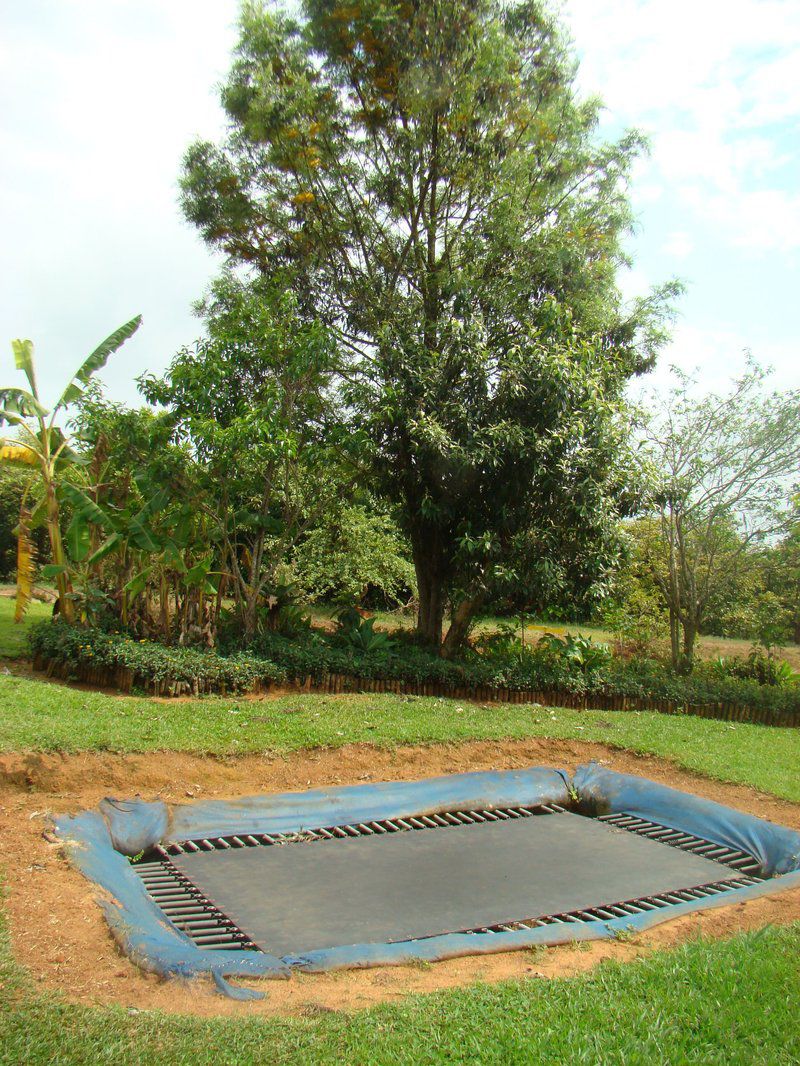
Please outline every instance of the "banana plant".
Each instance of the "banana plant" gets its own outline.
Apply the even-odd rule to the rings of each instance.
[[[72,376],[55,404],[50,408],[44,405],[40,397],[35,370],[33,342],[29,340],[13,340],[12,345],[16,368],[25,374],[29,388],[10,387],[0,389],[0,424],[17,427],[17,438],[0,438],[0,461],[37,466],[41,476],[41,495],[31,508],[27,529],[42,515],[47,525],[51,554],[51,565],[43,570],[43,574],[56,580],[61,614],[68,621],[74,621],[75,613],[68,565],[61,533],[59,501],[57,491],[57,474],[62,466],[78,459],[65,433],[56,423],[66,408],[80,399],[92,375],[105,365],[110,355],[135,333],[141,323],[141,316],[137,316],[116,330],[91,353]],[[24,587],[18,583],[18,621],[23,617],[26,604]]]
[[[202,630],[205,598],[216,593],[218,572],[212,570],[213,552],[206,552],[199,560],[195,554],[195,543],[207,544],[205,538],[196,536],[197,512],[190,503],[170,508],[171,492],[152,483],[145,471],[134,477],[138,496],[122,508],[99,504],[77,485],[65,483],[60,486],[60,496],[70,505],[73,517],[66,531],[67,554],[73,564],[89,572],[105,560],[113,559],[117,578],[117,597],[120,620],[124,626],[132,621],[131,611],[135,601],[139,600],[139,622],[149,632],[159,628],[163,642],[170,642],[173,621],[177,621],[181,642],[187,639],[189,629]],[[170,618],[169,604],[170,592],[173,586],[176,598],[174,620]],[[160,618],[151,618],[151,589],[155,595]],[[92,551],[92,530],[100,531],[104,540]],[[182,605],[178,608],[178,589],[182,591]]]

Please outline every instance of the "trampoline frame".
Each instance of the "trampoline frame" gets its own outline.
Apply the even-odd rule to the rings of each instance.
[[[538,767],[520,771],[469,773],[412,782],[385,783],[167,807],[164,803],[103,801],[98,809],[53,820],[70,862],[114,897],[99,900],[115,939],[136,964],[155,973],[188,977],[210,973],[220,990],[237,998],[257,998],[261,993],[228,984],[227,976],[287,978],[293,969],[311,972],[445,959],[464,955],[493,953],[547,944],[618,937],[699,910],[722,906],[800,885],[800,833],[655,783],[592,765],[580,767],[572,781],[561,771]],[[402,822],[414,829],[432,829],[453,812],[482,812],[496,818],[496,810],[525,809],[531,812],[555,807],[598,818],[670,843],[677,839],[727,854],[735,863],[730,884],[700,895],[688,891],[658,902],[623,901],[585,920],[568,915],[549,915],[534,924],[518,922],[492,929],[440,934],[403,942],[357,944],[314,950],[301,956],[278,957],[226,937],[214,945],[171,922],[152,890],[161,876],[152,863],[168,861],[171,850],[264,845],[260,838],[275,840],[310,833]],[[145,853],[147,861],[138,865],[130,860]],[[218,910],[213,920],[225,923],[227,917]]]

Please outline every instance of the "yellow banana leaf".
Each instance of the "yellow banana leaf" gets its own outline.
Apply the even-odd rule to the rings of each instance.
[[[18,541],[17,546],[17,576],[15,622],[22,622],[32,597],[34,584],[36,553],[35,546],[30,535],[31,510],[23,503],[20,508],[20,514],[17,532]]]
[[[8,443],[3,443],[0,447],[0,461],[10,462],[16,464],[23,464],[33,466],[38,465],[38,458],[35,453],[29,448],[20,445]]]

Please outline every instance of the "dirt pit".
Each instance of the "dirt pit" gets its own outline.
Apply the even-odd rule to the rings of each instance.
[[[48,755],[29,753],[0,755],[0,827],[13,951],[41,991],[56,990],[72,1001],[200,1015],[309,1015],[330,1011],[351,1011],[416,993],[508,979],[546,979],[582,973],[609,959],[632,960],[655,949],[700,936],[722,936],[772,923],[800,921],[800,889],[677,919],[629,941],[579,944],[464,958],[429,964],[314,975],[295,974],[289,981],[239,981],[268,993],[264,1001],[240,1003],[216,995],[210,980],[168,981],[143,973],[118,951],[95,901],[97,890],[65,862],[59,844],[48,841],[45,828],[49,814],[92,808],[103,796],[158,798],[173,803],[386,780],[408,780],[470,770],[511,769],[542,764],[570,770],[592,758],[618,771],[640,775],[800,830],[800,806],[742,787],[708,780],[653,757],[642,757],[589,743],[535,739],[529,741],[404,747],[388,751],[359,745],[283,756],[203,757],[171,753],[123,756],[110,754]]]

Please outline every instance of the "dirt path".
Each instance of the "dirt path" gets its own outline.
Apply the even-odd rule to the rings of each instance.
[[[68,755],[25,753],[0,755],[0,837],[8,893],[6,902],[15,956],[29,970],[40,990],[57,990],[72,1000],[203,1015],[306,1014],[330,1010],[355,1010],[383,1000],[398,1000],[411,993],[511,978],[549,978],[581,973],[609,959],[629,959],[701,934],[719,936],[767,924],[800,920],[800,890],[694,915],[661,926],[632,942],[577,945],[452,960],[428,965],[295,976],[288,982],[261,982],[268,995],[262,1003],[240,1004],[215,995],[206,980],[185,984],[145,975],[116,950],[88,882],[65,863],[57,844],[49,843],[43,834],[47,814],[93,807],[104,795],[159,797],[170,803],[384,780],[404,780],[468,770],[509,769],[539,764],[571,769],[593,758],[619,771],[641,775],[800,829],[800,807],[742,786],[712,781],[654,757],[644,757],[585,742],[536,739],[517,742],[493,742],[405,747],[387,751],[359,745],[272,757],[253,756],[218,758],[169,753],[125,756],[99,753]]]

